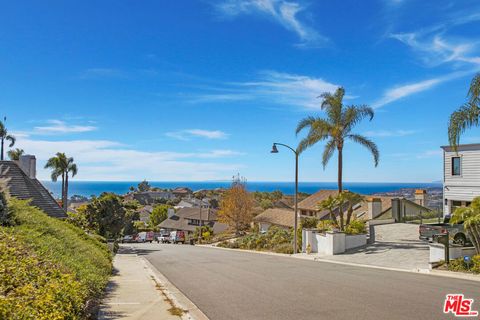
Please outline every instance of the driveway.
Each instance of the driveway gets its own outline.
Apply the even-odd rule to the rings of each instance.
[[[446,293],[463,293],[466,297],[475,299],[474,307],[480,310],[480,293],[477,282],[433,276],[429,275],[358,267],[284,257],[185,245],[151,244],[133,244],[139,254],[143,256],[207,315],[211,320],[248,319],[285,320],[310,319],[437,319],[454,319],[442,313]]]
[[[428,243],[418,240],[418,225],[399,223],[375,226],[375,234],[376,242],[363,248],[351,250],[344,254],[332,256],[320,256],[318,259],[377,266],[381,267],[394,268],[408,270],[424,270],[429,269],[429,248]]]

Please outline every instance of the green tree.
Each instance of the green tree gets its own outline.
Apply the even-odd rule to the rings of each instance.
[[[151,187],[148,181],[145,180],[143,181],[142,182],[138,184],[138,191],[143,192],[149,191],[151,188]]]
[[[372,120],[374,116],[374,112],[372,108],[364,105],[358,106],[352,105],[344,107],[343,100],[346,91],[341,86],[334,94],[328,93],[321,94],[323,100],[321,107],[326,113],[326,118],[316,117],[307,117],[300,121],[296,129],[297,135],[305,128],[309,129],[307,136],[300,142],[297,148],[298,152],[301,152],[321,141],[326,141],[322,159],[324,169],[336,150],[338,153],[338,189],[340,193],[343,189],[343,150],[345,141],[350,140],[367,148],[373,155],[375,166],[377,166],[379,161],[379,152],[375,143],[369,139],[361,135],[352,133],[352,129],[362,120],[367,117]]]
[[[78,172],[78,169],[72,157],[68,157],[63,153],[57,152],[56,156],[49,158],[45,166],[46,169],[52,169],[51,178],[54,183],[60,176],[62,179],[62,205],[65,212],[67,212],[68,200],[69,179],[70,173],[73,178]]]
[[[336,221],[336,218],[334,213],[335,209],[337,209],[339,205],[338,197],[334,197],[330,195],[329,197],[325,199],[320,202],[319,203],[317,207],[320,210],[326,210],[329,212],[329,216],[330,220],[335,221]]]
[[[271,208],[273,208],[273,202],[269,199],[262,199],[260,202],[260,207],[264,210]]]
[[[18,161],[23,154],[24,156],[24,152],[25,153],[23,149],[16,148],[8,151],[7,154],[10,159],[10,160],[14,161]]]
[[[468,93],[469,101],[461,107],[450,116],[449,126],[448,131],[449,143],[456,149],[457,145],[459,144],[461,135],[468,129],[474,126],[478,126],[480,117],[480,109],[479,105],[480,101],[480,72],[472,79]]]
[[[347,222],[343,223],[343,219],[344,213],[342,209],[341,211],[341,230],[344,231],[346,230],[344,229],[350,225],[353,212],[353,206],[360,202],[364,200],[363,196],[359,194],[347,191],[343,191],[339,196],[340,207],[345,208],[346,206],[347,212],[347,216],[346,221]]]
[[[88,222],[88,226],[91,230],[95,230],[99,234],[107,238],[116,238],[120,236],[125,224],[126,216],[126,210],[123,204],[121,197],[112,193],[104,193],[98,197],[94,197],[90,203],[79,208],[78,211],[82,214],[84,214]]]
[[[464,227],[468,234],[472,242],[475,247],[477,254],[480,254],[480,197],[476,197],[472,202],[469,207],[461,207],[456,209],[450,221],[452,224],[464,222]]]
[[[0,160],[4,161],[4,145],[5,141],[10,141],[9,146],[10,148],[14,146],[16,141],[16,138],[12,135],[9,134],[5,125],[6,119],[6,117],[4,117],[4,122],[0,121],[0,135],[1,145],[0,156]]]
[[[171,208],[170,206],[163,204],[159,205],[154,206],[152,213],[150,215],[149,224],[152,228],[156,228],[160,223],[167,219],[168,215],[168,209]]]

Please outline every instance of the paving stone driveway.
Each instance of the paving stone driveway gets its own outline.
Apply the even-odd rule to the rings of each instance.
[[[429,248],[428,243],[418,240],[418,225],[410,224],[396,223],[394,224],[379,225],[375,226],[376,239],[375,243],[359,249],[352,250],[340,255],[328,256],[319,256],[317,260],[332,260],[336,261],[369,265],[409,270],[429,269]]]

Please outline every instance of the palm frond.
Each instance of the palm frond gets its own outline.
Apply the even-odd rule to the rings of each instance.
[[[16,138],[12,135],[8,135],[4,138],[9,141],[10,141],[9,147],[11,147],[9,148],[13,147],[16,141]]]
[[[318,142],[324,140],[329,137],[328,136],[328,135],[322,132],[320,132],[311,129],[308,135],[303,139],[302,139],[297,147],[297,151],[299,154],[301,153]]]
[[[352,128],[362,120],[367,117],[368,117],[371,122],[374,116],[374,110],[370,107],[364,105],[358,106],[352,105],[347,107],[343,115],[343,119],[344,127],[346,128],[345,133],[349,133]]]
[[[471,102],[478,105],[478,104],[480,101],[480,73],[477,73],[473,79],[472,79],[468,93]]]
[[[335,151],[336,147],[335,141],[336,140],[332,139],[328,141],[324,148],[324,150],[322,158],[322,164],[324,169],[325,169],[329,161],[333,155]]]
[[[378,166],[379,161],[379,157],[380,157],[377,145],[374,142],[367,138],[363,136],[356,134],[349,134],[347,137],[353,141],[363,146],[369,150],[373,156],[374,160],[375,166]]]
[[[448,130],[449,143],[456,150],[457,145],[459,144],[461,135],[468,129],[474,126],[479,126],[480,108],[475,104],[470,102],[467,103],[452,114],[450,118]]]
[[[316,120],[316,118],[312,116],[310,116],[301,120],[298,124],[296,130],[296,134],[298,135],[303,129],[312,125]]]

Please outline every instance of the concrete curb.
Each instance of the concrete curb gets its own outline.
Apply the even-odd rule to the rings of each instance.
[[[157,282],[161,284],[165,288],[164,294],[173,301],[180,307],[185,310],[186,310],[186,314],[181,319],[202,320],[209,320],[209,318],[189,299],[176,287],[157,269],[145,258],[143,256],[139,258],[141,258]]]
[[[480,275],[466,274],[456,272],[425,269],[405,269],[381,266],[370,265],[366,264],[360,264],[348,262],[338,261],[323,259],[319,257],[302,255],[283,254],[279,253],[259,251],[239,249],[233,249],[213,246],[211,245],[196,245],[198,246],[208,248],[212,248],[222,250],[227,250],[241,252],[249,252],[251,253],[285,257],[307,260],[315,262],[321,262],[351,266],[368,268],[392,271],[412,273],[429,275],[433,276],[454,278],[458,279],[476,281],[480,281]]]

